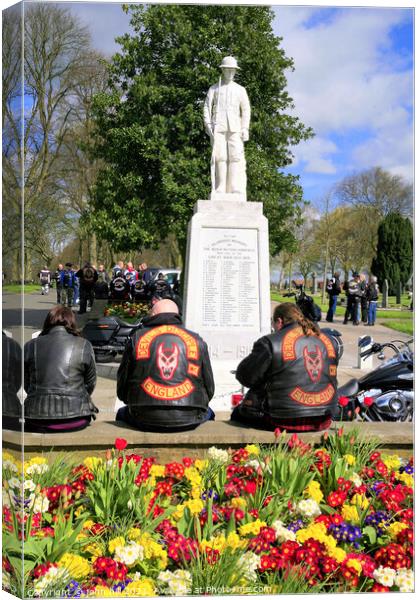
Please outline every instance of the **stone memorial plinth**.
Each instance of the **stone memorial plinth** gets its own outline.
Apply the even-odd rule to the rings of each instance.
[[[218,410],[230,408],[230,394],[238,389],[239,385],[230,371],[251,351],[254,341],[270,331],[270,311],[268,223],[262,212],[262,203],[233,200],[200,200],[195,204],[194,213],[189,225],[187,255],[184,290],[184,322],[186,327],[199,333],[208,344],[216,382],[215,400],[210,405]]]

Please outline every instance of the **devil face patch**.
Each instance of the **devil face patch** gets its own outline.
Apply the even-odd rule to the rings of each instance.
[[[315,383],[319,382],[322,373],[323,365],[322,351],[317,345],[315,350],[309,351],[308,346],[304,346],[303,355],[305,368],[312,382]]]
[[[157,365],[159,369],[161,377],[165,380],[171,380],[178,366],[179,356],[179,348],[174,342],[170,348],[164,347],[164,343],[160,343],[158,347],[157,352]]]

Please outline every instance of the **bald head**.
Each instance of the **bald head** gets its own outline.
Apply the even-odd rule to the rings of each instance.
[[[163,313],[171,313],[178,314],[179,310],[177,304],[173,301],[169,299],[163,299],[156,302],[153,306],[151,311],[151,315],[154,316]]]

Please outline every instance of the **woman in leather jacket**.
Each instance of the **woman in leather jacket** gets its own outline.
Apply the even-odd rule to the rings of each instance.
[[[73,431],[85,428],[98,411],[92,402],[90,396],[96,385],[96,367],[93,349],[89,341],[81,337],[76,327],[75,315],[71,309],[61,306],[55,306],[48,313],[40,336],[25,343],[24,354],[24,388],[27,394],[24,406],[25,422],[24,431],[49,432]]]

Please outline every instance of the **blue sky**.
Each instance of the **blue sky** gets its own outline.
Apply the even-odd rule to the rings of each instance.
[[[345,176],[377,165],[408,180],[413,181],[413,147],[414,141],[413,118],[413,42],[414,12],[412,8],[303,6],[278,6],[273,6],[275,16],[273,27],[275,34],[282,38],[281,45],[294,60],[295,70],[288,72],[288,90],[295,103],[294,114],[315,131],[316,137],[292,149],[296,159],[288,172],[300,175],[305,199],[320,206],[326,193]],[[123,12],[119,3],[94,2],[59,3],[70,8],[91,31],[94,47],[109,56],[119,48],[113,38],[130,30],[129,17]]]

